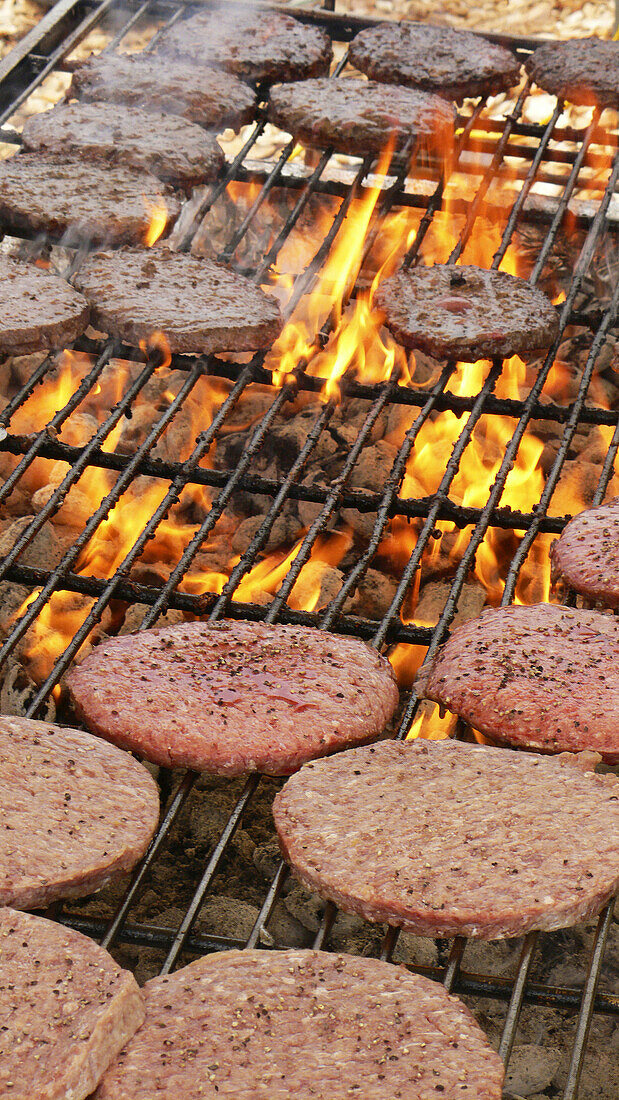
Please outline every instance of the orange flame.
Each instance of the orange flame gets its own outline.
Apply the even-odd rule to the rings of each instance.
[[[150,220],[147,228],[144,234],[144,244],[149,248],[153,246],[161,237],[167,226],[169,218],[168,210],[162,197],[158,197],[154,202],[145,195],[142,195],[145,208]]]

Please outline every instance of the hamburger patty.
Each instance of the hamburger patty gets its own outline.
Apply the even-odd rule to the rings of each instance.
[[[403,84],[436,92],[458,101],[466,97],[493,94],[508,89],[519,82],[520,66],[518,59],[508,50],[472,33],[403,20],[399,22],[384,23],[360,32],[350,44],[350,61],[355,67],[378,81]]]
[[[13,1100],[82,1100],[91,1094],[107,1068],[144,1020],[145,1012],[142,997],[133,976],[119,967],[107,952],[87,937],[49,920],[7,909],[0,909],[0,1096]]]
[[[194,123],[161,113],[148,112],[138,108],[104,103],[61,104],[28,119],[23,128],[23,141],[25,149],[57,156],[66,151],[70,155],[91,157],[104,163],[125,165],[140,172],[146,171],[164,181],[189,191],[192,187],[215,179],[225,164],[224,156],[215,138]]]
[[[270,92],[268,114],[272,122],[301,140],[327,148],[331,147],[353,153],[380,152],[391,138],[397,149],[402,149],[414,135],[417,142],[434,145],[439,149],[447,147],[453,135],[455,116],[453,108],[440,97],[413,90],[384,85],[351,77],[336,79],[322,78],[281,85]]]
[[[183,56],[199,64],[222,68],[251,81],[288,81],[322,75],[328,71],[332,55],[331,43],[327,34],[319,28],[307,25],[287,15],[262,10],[258,17],[253,7],[235,8],[228,10],[220,8],[214,13],[206,11],[174,24],[162,37],[159,50],[162,54],[167,52]]]
[[[590,749],[600,753],[608,763],[619,762],[619,620],[600,613],[546,604],[492,609],[458,627],[429,664],[421,670],[417,683],[419,693],[456,712],[482,732],[499,742],[549,753]]]
[[[26,909],[45,906],[60,898],[81,897],[103,886],[117,874],[131,869],[144,853],[158,823],[159,799],[157,787],[146,769],[127,754],[79,730],[63,728],[26,718],[0,716],[0,904]]]
[[[550,42],[537,48],[526,62],[526,69],[535,83],[546,91],[577,104],[596,105],[603,107],[619,107],[619,42],[592,37],[561,42]]]
[[[385,922],[417,934],[446,937],[461,935],[490,939],[521,935],[530,930],[563,928],[597,912],[619,886],[619,789],[617,777],[582,773],[600,758],[592,755],[553,758],[449,741],[434,742],[421,739],[406,743],[383,742],[308,765],[288,781],[275,799],[273,811],[282,851],[303,884],[338,905],[369,920]]]
[[[449,1100],[500,1100],[504,1066],[466,1007],[438,984],[390,964],[371,959],[310,950],[262,951],[224,951],[203,957],[171,975],[145,984],[146,1021],[103,1078],[93,1100],[178,1100],[179,1096],[215,1100],[221,1096],[271,1100],[340,1100],[360,1095],[365,1100],[426,1100],[434,1096]]]
[[[166,57],[164,61],[158,53],[121,54],[104,52],[90,57],[87,62],[75,70],[68,94],[82,100],[119,103],[152,111],[181,116],[209,129],[221,130],[228,125],[237,128],[254,119],[255,91],[234,76],[217,69],[192,64],[181,59]]]
[[[290,774],[307,760],[379,736],[397,705],[398,693],[389,663],[364,643],[311,628],[232,621],[209,624],[194,622],[112,639],[98,646],[80,665],[69,672],[67,681],[76,709],[93,731],[162,765],[182,765],[217,774],[236,775],[251,772]]]
[[[387,325],[403,346],[420,349],[434,357],[461,359],[468,361],[496,357],[507,358],[515,354],[528,355],[550,346],[558,333],[558,319],[553,305],[543,293],[522,279],[503,272],[468,266],[435,265],[397,273],[379,286],[375,296],[375,306],[384,313]]]
[[[619,497],[606,504],[586,510],[573,518],[566,526],[559,539],[551,545],[552,580],[562,579],[572,588],[590,600],[596,600],[613,609],[619,609]]]
[[[0,163],[0,218],[8,229],[61,236],[67,234],[73,244],[82,239],[97,243],[119,244],[125,242],[139,243],[143,241],[150,225],[152,208],[156,206],[165,209],[168,224],[176,218],[180,210],[180,204],[154,176],[124,167],[89,163],[85,173],[83,156],[59,156],[53,157],[21,153]]]
[[[162,249],[150,250],[127,250],[94,254],[85,261],[74,278],[75,284],[91,302],[93,320],[106,331],[136,345],[157,330],[164,332],[172,351],[208,355],[216,351],[251,350],[270,346],[281,330],[281,318],[277,301],[246,278],[216,262]]]
[[[89,317],[89,303],[63,280],[32,264],[0,256],[0,352],[7,354],[25,354],[51,347],[63,347],[77,338],[87,326]]]

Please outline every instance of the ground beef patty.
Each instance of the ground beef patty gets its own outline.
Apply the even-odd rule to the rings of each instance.
[[[390,83],[399,83],[440,93],[449,98],[459,101],[466,97],[493,94],[510,88],[519,81],[520,69],[519,61],[510,51],[474,34],[446,27],[438,27],[406,21],[381,24],[361,32],[351,41],[350,58],[353,65],[374,79]]]
[[[254,114],[255,92],[232,74],[170,57],[164,59],[158,53],[141,53],[130,55],[106,52],[91,57],[88,61],[75,70],[68,94],[82,100],[120,103],[146,110],[181,116],[207,128],[221,130],[228,126],[238,127],[252,120]]]
[[[305,142],[326,148],[331,147],[362,155],[381,151],[390,139],[394,141],[396,149],[402,149],[414,136],[416,142],[445,149],[453,134],[455,115],[453,108],[440,97],[413,90],[384,85],[351,77],[336,79],[322,78],[282,85],[271,91],[269,103],[269,119],[278,126]]]
[[[252,350],[270,346],[280,332],[281,320],[278,303],[248,279],[215,262],[161,249],[152,251],[130,250],[94,254],[82,265],[73,281],[90,301],[95,322],[108,332],[136,345],[156,330],[163,331],[173,352],[210,354],[217,351]]]
[[[379,286],[375,298],[375,307],[384,313],[387,326],[404,346],[419,349],[438,358],[451,358],[472,361],[484,358],[531,354],[549,346],[558,332],[558,319],[553,305],[543,293],[524,280],[506,273],[469,266],[435,265],[397,273]]]
[[[202,65],[209,65],[226,69],[241,78],[253,81],[288,81],[322,75],[328,71],[332,55],[330,38],[323,30],[303,23],[287,15],[265,11],[258,13],[252,6],[245,9],[235,7],[229,10],[220,7],[216,12],[201,12],[186,20],[179,21],[162,36],[158,50],[183,56]]]
[[[211,181],[217,177],[225,163],[223,153],[214,136],[192,122],[165,114],[144,111],[138,108],[106,103],[72,103],[56,105],[53,109],[31,117],[24,125],[22,137],[25,149],[57,156],[65,151],[70,155],[94,158],[106,164],[122,164],[141,172],[146,171],[164,181],[189,191],[194,186]]]
[[[167,212],[168,224],[178,216],[180,205],[159,180],[145,172],[138,172],[122,166],[100,165],[90,162],[85,173],[83,157],[55,156],[21,153],[0,163],[0,217],[6,230],[48,233],[58,237],[66,234],[72,243],[82,240],[98,243],[118,244],[125,242],[139,243],[144,240],[150,224],[154,206],[162,208]]]
[[[589,509],[576,516],[569,522],[558,540],[554,542],[551,548],[552,580],[556,582],[560,578],[576,591],[611,608],[619,609],[619,497],[604,505]]]
[[[0,716],[0,904],[26,909],[42,907],[59,898],[81,897],[105,885],[116,874],[131,869],[145,851],[157,825],[159,812],[158,790],[147,770],[130,756],[84,732],[17,717]]]
[[[619,780],[584,772],[578,767],[592,767],[592,760],[579,757],[552,758],[454,742],[434,742],[419,740],[407,743],[386,742],[346,752],[329,760],[307,765],[287,782],[274,801],[274,817],[283,852],[301,883],[345,909],[375,921],[384,921],[416,934],[449,937],[459,934],[489,939],[520,935],[530,930],[563,928],[596,913],[619,886]]]
[[[25,354],[51,347],[63,347],[78,337],[88,325],[89,303],[63,280],[32,264],[0,256],[0,352],[6,354]]]
[[[105,950],[86,937],[49,920],[3,908],[0,912],[0,1096],[13,1100],[82,1100],[91,1094],[107,1068],[144,1020],[145,1012],[142,997],[133,976],[119,967]]]
[[[526,62],[526,68],[532,79],[538,86],[555,95],[567,99],[576,104],[599,105],[603,107],[619,107],[619,42],[592,37],[562,42],[550,42],[537,48]]]
[[[458,627],[430,664],[421,670],[417,683],[418,692],[457,713],[482,732],[499,742],[549,753],[589,749],[599,752],[608,763],[619,762],[619,620],[604,614],[546,604],[492,609]]]
[[[379,736],[397,705],[398,694],[390,664],[364,643],[311,628],[231,621],[214,624],[188,623],[109,640],[99,646],[77,667],[66,678],[76,709],[93,731],[162,765],[182,765],[217,774],[237,775],[255,771],[278,775],[291,774],[305,761]]]
[[[152,980],[145,984],[146,1021],[105,1075],[94,1100],[178,1100],[179,1096],[215,1100],[221,1096],[271,1100],[339,1100],[362,1096],[364,1100],[439,1100],[500,1100],[504,1067],[466,1007],[436,983],[399,967],[372,959],[309,950],[263,951],[226,951],[204,957],[169,976]]]

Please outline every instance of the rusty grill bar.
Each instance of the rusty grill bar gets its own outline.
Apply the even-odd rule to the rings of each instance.
[[[329,486],[302,483],[302,472],[334,414],[334,402],[323,403],[287,476],[277,479],[254,473],[251,467],[279,414],[298,392],[320,393],[325,381],[307,374],[304,360],[274,393],[270,409],[250,430],[241,459],[234,469],[206,469],[197,465],[225,425],[227,415],[252,383],[273,383],[262,352],[245,363],[214,357],[173,356],[172,368],[185,372],[185,381],[165,411],[155,416],[144,441],[131,455],[105,451],[104,442],[162,363],[156,352],[147,357],[113,340],[102,345],[83,336],[74,347],[94,355],[92,367],[64,406],[38,434],[12,434],[11,419],[56,364],[52,354],[37,368],[0,414],[0,450],[19,457],[18,466],[0,489],[0,504],[8,498],[36,457],[69,463],[67,475],[0,565],[0,578],[40,590],[0,647],[0,663],[5,662],[56,591],[82,593],[96,600],[85,620],[29,703],[27,715],[35,718],[112,599],[149,606],[141,629],[154,625],[162,612],[172,607],[214,620],[223,616],[308,624],[364,638],[380,649],[397,642],[427,646],[431,655],[446,636],[477,550],[489,528],[522,533],[505,578],[503,604],[513,601],[518,574],[538,534],[560,533],[567,519],[547,512],[577,427],[596,424],[614,429],[593,502],[600,503],[612,478],[619,445],[618,413],[586,403],[598,356],[618,316],[619,280],[610,299],[584,314],[574,304],[601,242],[615,235],[610,202],[618,189],[617,133],[601,127],[598,110],[585,132],[557,126],[563,106],[559,103],[546,125],[533,125],[521,117],[530,86],[526,84],[511,115],[500,122],[483,116],[483,99],[460,119],[453,164],[474,179],[473,199],[457,199],[449,209],[466,217],[451,263],[458,259],[474,231],[487,192],[510,155],[526,159],[514,175],[523,184],[509,212],[493,266],[499,267],[517,226],[529,220],[545,226],[545,236],[530,277],[535,284],[553,250],[575,191],[595,188],[602,194],[592,210],[581,206],[571,221],[585,236],[560,312],[560,332],[524,402],[494,395],[503,364],[494,362],[477,396],[463,397],[448,391],[456,366],[449,362],[432,388],[400,387],[397,378],[370,386],[346,376],[341,382],[342,400],[366,400],[368,413],[338,475]],[[174,231],[175,247],[188,251],[199,223],[232,182],[258,181],[259,191],[243,222],[229,238],[220,256],[261,283],[314,196],[339,197],[341,204],[313,257],[296,279],[285,317],[311,289],[354,200],[368,189],[373,157],[364,158],[348,183],[327,175],[328,149],[306,177],[291,169],[292,140],[275,161],[261,166],[250,157],[266,123],[262,107],[250,134],[224,176],[197,205],[192,225]],[[455,992],[509,1002],[500,1052],[508,1062],[524,1003],[579,1011],[565,1100],[575,1100],[593,1013],[619,1015],[619,997],[597,988],[612,917],[612,903],[600,915],[583,990],[548,985],[529,978],[539,934],[527,935],[515,979],[472,973],[460,968],[466,942],[455,939],[444,967],[417,967]],[[249,777],[201,876],[178,930],[130,921],[131,910],[187,800],[198,776],[188,772],[179,784],[148,853],[111,924],[54,908],[56,917],[112,946],[115,942],[149,947],[165,954],[162,973],[176,967],[183,955],[243,944],[222,936],[202,936],[192,927],[243,814],[262,781]],[[183,16],[183,4],[147,2],[121,5],[115,0],[61,0],[0,64],[0,140],[18,143],[18,135],[5,124],[49,73],[67,67],[65,58],[93,27],[114,16],[113,48],[141,19],[156,17],[166,25]],[[341,591],[320,614],[292,610],[287,599],[320,534],[341,506],[376,516],[370,537],[347,572]],[[271,505],[220,595],[193,595],[177,587],[234,495],[240,492],[270,497]],[[112,578],[84,577],[73,570],[82,549],[134,479],[145,474],[169,484],[166,494]],[[58,565],[49,571],[21,563],[21,555],[88,466],[117,472],[117,481]],[[422,556],[440,519],[471,528],[469,542],[455,570],[446,605],[435,627],[402,623],[399,613],[421,567]],[[268,607],[232,601],[233,594],[266,545],[274,524],[287,500],[307,501],[320,507],[279,590]],[[395,516],[421,520],[418,537],[387,612],[380,622],[343,612],[344,604],[372,561],[388,521]],[[416,263],[435,215],[442,209],[447,178],[436,163],[401,157],[392,166],[368,233],[365,258],[390,211],[412,205],[424,211],[405,264]],[[191,484],[213,489],[212,506],[163,585],[136,583],[129,572],[182,490]],[[449,498],[450,489],[476,424],[487,415],[513,417],[515,425],[486,504],[471,508]],[[501,505],[501,496],[522,439],[532,419],[562,424],[562,436],[539,503],[528,514]],[[398,495],[408,459],[431,414],[447,410],[466,418],[435,495],[406,499]],[[185,462],[163,461],[150,453],[202,376],[229,380],[230,390]],[[405,437],[382,493],[349,487],[350,476],[382,410],[396,403],[419,410]],[[115,356],[144,364],[87,444],[75,447],[58,441],[57,434]],[[577,396],[570,405],[540,399],[562,337],[568,323],[588,324],[594,334]],[[282,187],[297,197],[264,257],[248,272],[234,255],[275,190]],[[342,43],[371,22],[330,11],[293,11],[298,17],[324,26]],[[287,880],[287,868],[280,863],[247,944],[255,947]],[[551,209],[526,206],[532,186],[543,181],[563,188]],[[406,693],[396,736],[405,738],[419,706],[414,692]],[[327,946],[336,911],[329,902],[314,946]],[[399,935],[393,928],[386,935],[380,956],[390,960]],[[582,174],[583,166],[607,170],[601,184]],[[432,184],[426,195],[406,189],[410,178]],[[523,59],[536,43],[523,39],[514,43]],[[466,159],[472,149],[488,158],[484,165]],[[557,141],[578,143],[575,150],[555,147]]]

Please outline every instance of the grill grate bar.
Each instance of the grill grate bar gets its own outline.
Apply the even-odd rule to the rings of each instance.
[[[579,1082],[585,1057],[587,1039],[594,1009],[594,1003],[606,944],[613,917],[614,901],[612,898],[600,915],[597,925],[588,974],[584,987],[578,1020],[577,1029],[567,1081],[564,1093],[564,1100],[576,1100]]]

